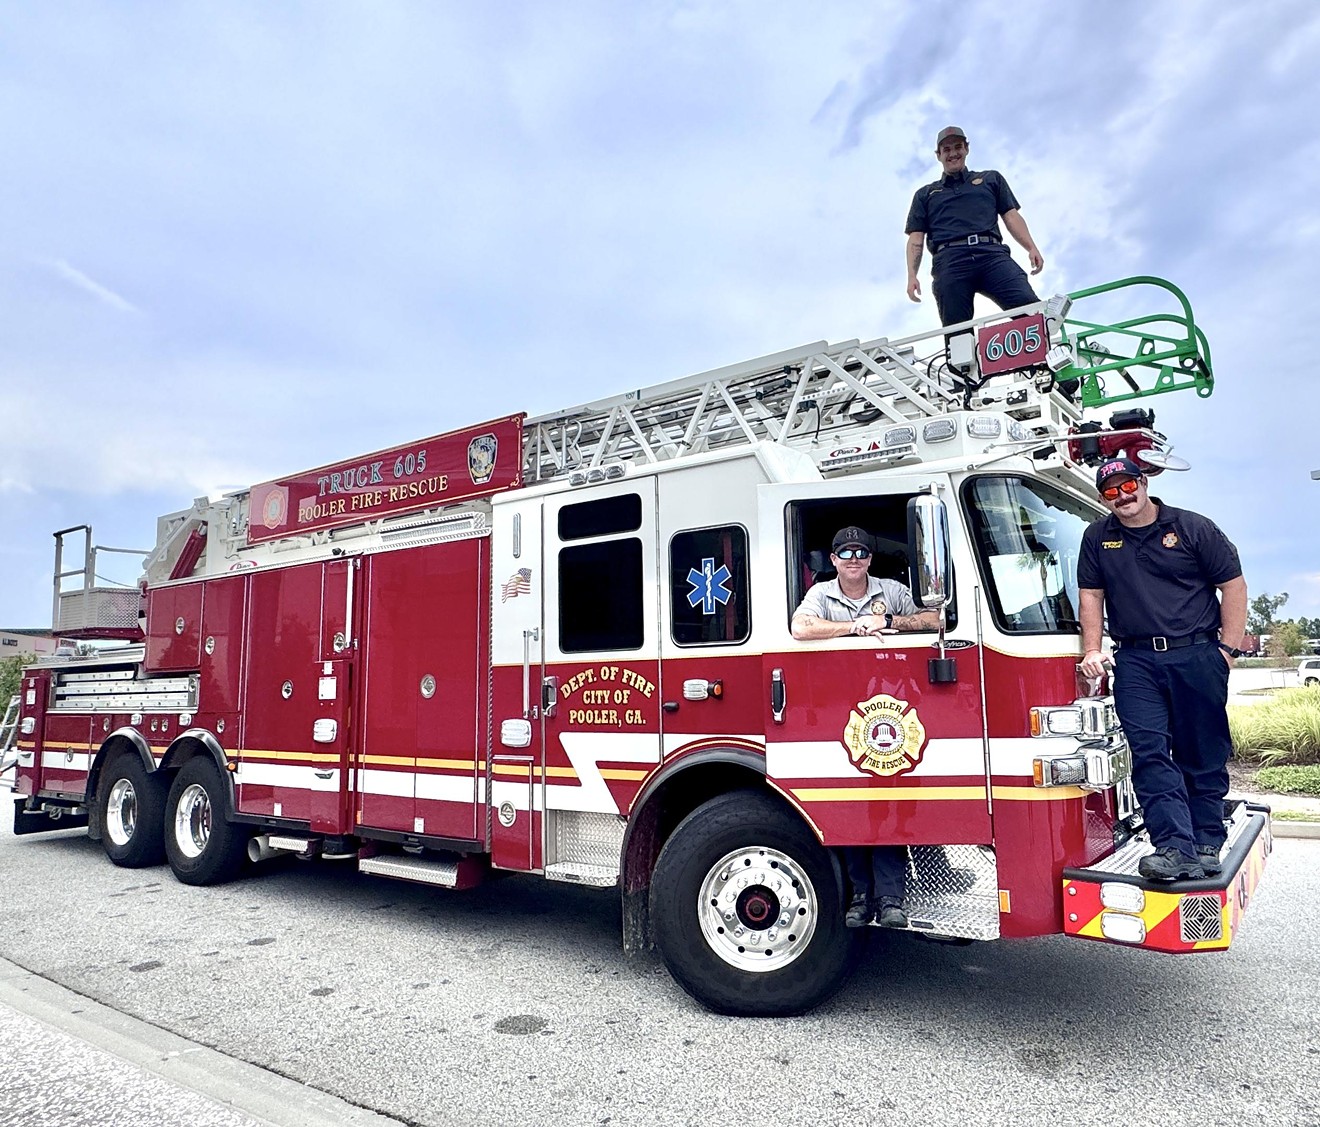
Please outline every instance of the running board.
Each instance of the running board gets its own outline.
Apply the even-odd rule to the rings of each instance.
[[[268,838],[268,844],[271,849],[300,854],[311,854],[315,848],[319,848],[321,839],[317,838],[304,838],[270,834]]]
[[[562,862],[546,866],[544,873],[546,879],[588,885],[598,887],[612,887],[618,884],[618,870],[610,866],[578,862]]]
[[[358,859],[359,872],[457,890],[473,887],[483,880],[485,873],[484,858],[469,857],[428,859],[393,855],[380,855]]]

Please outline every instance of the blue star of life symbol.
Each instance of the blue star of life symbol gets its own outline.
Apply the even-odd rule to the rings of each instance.
[[[695,608],[700,603],[703,614],[711,615],[716,613],[716,604],[726,605],[732,596],[732,591],[725,585],[733,578],[729,570],[723,563],[716,571],[714,558],[704,558],[701,563],[701,571],[691,567],[686,580],[693,586],[687,597],[690,606]]]

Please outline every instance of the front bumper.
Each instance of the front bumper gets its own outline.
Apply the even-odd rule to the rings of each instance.
[[[1221,855],[1223,870],[1219,876],[1195,881],[1158,882],[1139,876],[1137,862],[1154,849],[1144,831],[1111,854],[1089,866],[1062,870],[1064,931],[1067,935],[1173,953],[1186,953],[1227,949],[1262,876],[1272,844],[1269,807],[1238,800],[1226,803],[1228,837]]]

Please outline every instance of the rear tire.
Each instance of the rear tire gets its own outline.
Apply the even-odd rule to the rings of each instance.
[[[125,752],[114,759],[98,785],[103,848],[109,859],[119,867],[138,868],[158,865],[165,860],[163,829],[166,788],[160,777],[147,771],[139,757]]]
[[[193,885],[210,885],[224,883],[236,877],[247,861],[246,847],[250,833],[240,826],[227,820],[226,792],[220,772],[209,759],[198,757],[188,761],[175,777],[166,801],[165,850],[171,868],[179,881]]]
[[[672,976],[690,995],[715,1012],[734,1015],[775,1016],[802,1014],[833,995],[849,974],[864,943],[861,933],[845,928],[839,872],[827,852],[799,819],[768,795],[746,789],[714,798],[684,819],[662,847],[651,884],[650,909],[657,945]]]

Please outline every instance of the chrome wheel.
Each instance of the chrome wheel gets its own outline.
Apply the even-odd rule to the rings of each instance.
[[[816,891],[806,872],[791,856],[769,847],[751,846],[726,854],[709,870],[700,887],[697,908],[701,933],[712,951],[727,964],[743,971],[760,972],[778,970],[788,965],[807,949],[818,924],[820,907]]]
[[[138,799],[136,789],[129,778],[120,778],[114,783],[107,798],[105,814],[105,832],[112,842],[119,847],[127,846],[133,839],[138,819]]]
[[[193,783],[187,787],[179,797],[174,820],[174,837],[179,851],[186,857],[194,859],[201,856],[205,850],[210,836],[212,824],[212,807],[209,795],[203,786]]]

